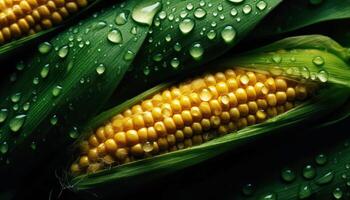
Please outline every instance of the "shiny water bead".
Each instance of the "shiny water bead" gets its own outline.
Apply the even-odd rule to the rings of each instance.
[[[223,72],[208,73],[164,90],[152,96],[114,116],[111,120],[100,127],[83,142],[84,148],[79,149],[81,154],[76,163],[72,165],[71,173],[85,173],[101,169],[96,165],[101,164],[103,169],[105,165],[104,157],[113,165],[126,163],[138,159],[190,147],[194,145],[199,145],[217,136],[224,135],[254,124],[259,123],[293,108],[295,100],[306,98],[310,92],[308,87],[282,78],[243,70],[228,69]]]

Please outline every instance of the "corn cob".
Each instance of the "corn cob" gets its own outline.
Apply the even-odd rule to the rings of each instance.
[[[50,28],[55,24],[61,23],[63,19],[69,16],[69,14],[77,12],[80,8],[84,7],[88,4],[88,0],[0,0],[0,44],[22,36],[33,34],[42,30]]]
[[[167,89],[113,117],[104,125],[96,129],[94,133],[80,143],[80,156],[71,166],[71,172],[75,175],[88,172],[95,172],[107,166],[122,164],[137,159],[198,145],[214,137],[223,135],[266,120],[284,112],[294,107],[296,102],[306,99],[315,87],[311,84],[303,84],[280,77],[274,77],[270,75],[237,69],[228,69],[224,72],[210,73]]]

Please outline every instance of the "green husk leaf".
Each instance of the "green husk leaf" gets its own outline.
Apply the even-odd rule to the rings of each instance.
[[[350,0],[324,0],[320,3],[316,5],[313,5],[310,0],[295,0],[293,1],[286,1],[281,4],[276,11],[271,13],[255,30],[253,34],[253,38],[259,37],[257,38],[272,36],[279,34],[293,31],[302,28],[315,24],[322,22],[334,20],[346,19],[350,18]]]
[[[247,0],[240,4],[234,3],[229,1],[215,0],[208,2],[204,2],[205,6],[200,6],[202,1],[186,1],[170,0],[156,18],[155,22],[147,39],[136,58],[131,71],[127,73],[121,85],[128,85],[128,87],[120,87],[108,104],[109,108],[114,106],[116,102],[120,103],[125,100],[174,76],[194,70],[198,70],[205,63],[214,59],[228,51],[247,35],[263,18],[281,2],[281,0],[277,0],[263,1],[268,4],[261,11],[256,5],[261,1]],[[180,23],[186,19],[191,19],[195,25],[192,31],[187,34],[183,34],[179,28]],[[228,26],[232,26],[236,33],[234,39],[229,42],[225,42],[221,34],[223,29]],[[200,44],[203,50],[203,55],[197,60],[191,56],[189,51],[194,44]],[[194,17],[194,12],[198,9],[203,9],[206,13],[205,17],[199,18]],[[242,8],[248,5],[252,10],[247,14],[243,14]],[[210,32],[216,36],[211,39],[209,39]],[[237,10],[237,14],[232,16],[232,10]],[[163,19],[165,12],[167,16]],[[171,62],[175,60],[175,65]]]
[[[220,63],[220,67],[240,67],[263,71],[269,71],[274,65],[280,68],[297,67],[307,67],[311,72],[316,67],[310,64],[310,60],[314,55],[310,53],[305,54],[303,47],[307,47],[309,52],[324,53],[325,64],[321,67],[330,71],[328,80],[323,88],[318,91],[317,95],[293,109],[283,114],[277,116],[263,123],[247,127],[235,133],[229,134],[215,139],[198,146],[161,155],[110,168],[93,174],[81,175],[72,179],[70,183],[74,190],[84,192],[88,191],[93,192],[99,195],[107,195],[109,186],[115,188],[122,184],[121,188],[125,188],[125,181],[133,178],[137,182],[142,181],[144,176],[150,177],[159,174],[167,173],[176,170],[201,162],[256,139],[276,132],[283,133],[282,129],[293,127],[301,123],[311,122],[326,115],[345,103],[350,95],[350,84],[344,80],[350,75],[349,68],[342,59],[331,52],[323,51],[318,50],[317,45],[313,50],[311,46],[301,44],[300,40],[293,38],[289,38],[278,42],[250,53],[246,53],[239,56],[220,61],[214,63]],[[284,59],[289,54],[296,57],[296,62],[288,62],[283,59],[279,63],[269,66],[271,55],[281,55],[280,49],[287,49],[292,46],[299,47],[288,53],[283,51]],[[97,117],[95,121],[102,122],[99,117],[105,119],[113,116],[131,104],[127,102],[126,104],[121,104]],[[156,90],[150,90],[130,100],[129,102],[137,102],[154,93]],[[329,41],[324,43],[329,49],[334,43]],[[315,38],[316,42],[321,36],[309,36]],[[338,71],[345,74],[335,74]],[[287,77],[294,77],[291,75],[284,75]],[[300,37],[311,39],[307,36]],[[291,41],[296,41],[294,46]],[[164,88],[161,85],[158,89]]]
[[[85,13],[89,11],[97,5],[102,0],[89,0],[89,5],[86,7],[80,10],[78,13],[71,16],[62,23],[47,30],[41,31],[35,34],[24,37],[21,38],[2,45],[0,45],[0,60],[4,60],[4,59],[8,58],[8,56],[13,54],[21,48],[35,42],[37,40],[51,33],[57,32],[57,31],[61,29],[66,25],[71,23],[71,22]]]
[[[130,0],[127,4],[115,5],[94,15],[55,37],[49,41],[53,47],[48,53],[44,54],[37,52],[28,60],[19,63],[20,67],[20,78],[1,94],[3,100],[0,105],[0,109],[7,109],[6,121],[0,124],[0,145],[6,145],[7,150],[1,155],[1,172],[4,176],[10,176],[12,181],[16,183],[16,178],[20,178],[46,159],[49,154],[53,155],[56,150],[70,144],[78,137],[80,130],[79,125],[90,117],[95,115],[110,96],[118,84],[134,58],[134,54],[138,51],[148,32],[149,26],[132,20],[131,14],[136,6],[142,6],[157,3],[153,1],[148,1]],[[128,17],[126,23],[118,26],[115,22],[116,15],[122,12],[126,12]],[[108,38],[111,32],[115,33],[118,29],[123,39],[117,44],[114,38]],[[23,125],[12,120],[17,116],[21,116],[23,120]],[[137,29],[133,34],[130,29]]]

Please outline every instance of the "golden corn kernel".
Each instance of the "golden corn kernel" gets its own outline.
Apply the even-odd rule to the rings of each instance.
[[[71,167],[72,174],[92,172],[99,170],[107,163],[114,165],[126,163],[138,159],[186,148],[203,143],[217,136],[224,135],[251,125],[262,122],[270,118],[294,108],[295,100],[302,100],[308,97],[311,90],[308,86],[278,77],[277,78],[261,73],[229,69],[223,73],[207,74],[185,82],[162,91],[124,111],[123,114],[117,114],[102,126],[96,129],[94,133],[81,143],[80,156]],[[106,157],[109,162],[103,161]]]

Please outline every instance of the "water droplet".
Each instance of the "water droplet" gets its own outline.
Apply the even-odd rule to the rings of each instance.
[[[131,51],[129,49],[124,55],[124,60],[129,61],[133,59],[135,55],[136,54]]]
[[[325,165],[327,161],[327,157],[323,154],[320,154],[315,157],[315,162],[319,165]]]
[[[264,1],[259,1],[256,5],[257,8],[262,11],[263,10],[267,7],[267,3]]]
[[[12,75],[11,73],[10,80],[11,82],[15,82],[17,79],[17,74],[15,71]]]
[[[159,13],[158,15],[161,20],[162,18],[162,20],[166,18],[167,14],[164,10],[160,12]]]
[[[205,7],[205,3],[206,4],[204,0],[201,0],[199,4],[199,5],[203,7],[204,5]]]
[[[180,43],[176,42],[174,46],[174,50],[178,52],[181,51],[182,47]]]
[[[149,142],[145,142],[142,146],[142,147],[145,153],[146,152],[147,153],[152,151],[153,149],[153,144],[152,144]]]
[[[8,152],[8,144],[5,142],[3,142],[0,146],[0,151],[3,155],[4,154]]]
[[[150,69],[147,65],[143,70],[144,75],[146,75],[146,76],[150,74]]]
[[[69,136],[73,139],[74,139],[78,138],[79,134],[77,128],[75,127],[74,126],[70,132],[69,130]]]
[[[186,34],[190,33],[193,29],[195,25],[194,21],[192,19],[188,18],[187,18],[183,20],[182,20],[179,25],[179,27],[180,31],[184,34]]]
[[[278,55],[273,55],[272,60],[273,62],[277,63],[281,63],[282,59],[282,57]]]
[[[188,3],[186,6],[186,9],[190,11],[190,9],[191,11],[194,7],[192,3]]]
[[[14,103],[16,103],[20,101],[21,97],[21,93],[16,93],[11,96],[11,101]]]
[[[14,104],[16,105],[12,105],[14,106],[12,107],[14,111],[18,111],[19,109],[19,105],[18,104]]]
[[[171,13],[168,17],[169,22],[170,21],[173,21],[174,19],[174,15],[172,14]]]
[[[222,39],[226,42],[224,43],[232,43],[234,40],[236,36],[236,30],[231,26],[227,26],[221,31],[221,35]]]
[[[242,189],[242,193],[247,196],[249,196],[253,194],[254,190],[254,188],[252,184],[248,183],[249,184],[244,185]]]
[[[24,107],[22,107],[24,111],[28,111],[30,107],[30,102],[26,102],[23,106]]]
[[[66,46],[61,47],[58,52],[58,56],[61,58],[65,58],[67,56],[68,52],[68,46],[64,45]]]
[[[97,29],[101,29],[107,26],[107,23],[103,21],[100,21],[94,25],[94,28]]]
[[[318,72],[317,77],[321,82],[327,82],[328,80],[329,75],[327,71],[323,70],[322,70]]]
[[[115,23],[118,25],[123,25],[127,22],[128,14],[129,14],[128,11],[125,11],[120,13],[116,16]]]
[[[53,125],[53,126],[57,124],[58,120],[58,119],[57,115],[53,115],[50,119],[50,124]]]
[[[329,183],[333,180],[334,176],[333,172],[329,172],[325,174],[316,180],[316,184],[321,185],[327,184]]]
[[[105,71],[105,67],[104,64],[99,64],[96,69],[96,71],[98,75],[102,75]]]
[[[201,45],[200,43],[194,43],[190,49],[190,51],[189,49],[190,54],[194,60],[199,60],[201,59],[204,52],[204,50]]]
[[[61,94],[62,87],[59,85],[55,86],[52,90],[52,95],[55,97],[59,96],[60,92]]]
[[[22,127],[24,123],[26,116],[27,115],[18,115],[16,116],[12,119],[11,119],[9,123],[9,128],[10,126],[11,131],[15,132],[19,131]]]
[[[44,65],[44,66],[41,71],[40,74],[40,75],[42,78],[46,78],[49,72],[49,64],[48,64]]]
[[[301,76],[306,79],[310,78],[310,72],[307,67],[302,67],[300,71],[301,71]]]
[[[269,70],[271,74],[277,76],[282,75],[283,71],[283,68],[277,67],[279,66],[275,66],[273,67]]]
[[[281,172],[281,176],[283,180],[287,182],[291,182],[295,180],[296,176],[293,170],[292,170],[288,168],[284,169]]]
[[[242,10],[244,14],[248,14],[251,13],[252,9],[252,7],[251,6],[247,4],[248,5],[244,5],[242,9]]]
[[[136,26],[132,27],[132,28],[130,32],[135,35],[137,34],[137,27]]]
[[[8,110],[6,109],[1,109],[0,112],[0,123],[4,122],[7,118],[8,114]]]
[[[299,188],[298,195],[299,199],[305,199],[311,196],[312,194],[311,187],[308,185],[301,185]]]
[[[214,30],[210,30],[207,34],[208,39],[212,40],[215,39],[216,35],[216,31]]]
[[[176,69],[179,65],[180,63],[179,59],[175,57],[175,58],[172,59],[170,63],[172,67]]]
[[[337,199],[341,199],[343,197],[343,193],[341,189],[338,187],[334,189],[332,193],[334,198]]]
[[[120,29],[114,29],[109,32],[107,37],[110,42],[117,44],[122,43],[123,41],[122,35],[120,31],[118,30]]]
[[[313,58],[312,62],[317,66],[321,66],[324,65],[325,62],[323,58],[319,56],[315,56],[317,57]]]
[[[274,193],[269,193],[267,194],[266,194],[260,197],[259,200],[277,200],[277,195]]]
[[[169,34],[167,34],[165,38],[166,42],[170,42],[171,40],[171,35]]]
[[[137,22],[142,24],[151,25],[153,21],[153,19],[156,13],[160,10],[162,5],[161,4],[158,0],[143,0],[135,6],[132,11],[132,18]]]
[[[156,62],[160,62],[162,59],[162,54],[158,53],[156,54],[151,58]]]
[[[245,0],[228,0],[229,2],[236,3],[241,3]]]
[[[16,68],[18,71],[22,71],[25,67],[25,65],[23,61],[21,61],[16,64]]]
[[[236,8],[232,8],[230,13],[231,15],[231,16],[235,17],[238,13],[237,9]]]
[[[47,42],[45,42],[41,43],[38,47],[38,51],[42,54],[46,54],[50,52],[52,48],[52,47],[51,43]]]
[[[32,150],[35,150],[36,148],[36,143],[33,141],[30,146]]]
[[[200,19],[206,16],[206,11],[205,10],[201,8],[197,8],[196,10],[195,8],[194,15],[195,17],[199,19]]]
[[[181,18],[185,18],[188,14],[185,10],[183,11],[181,11],[180,16]]]
[[[304,178],[309,179],[313,179],[316,175],[316,171],[313,166],[310,165],[306,165],[303,169],[303,174]]]

